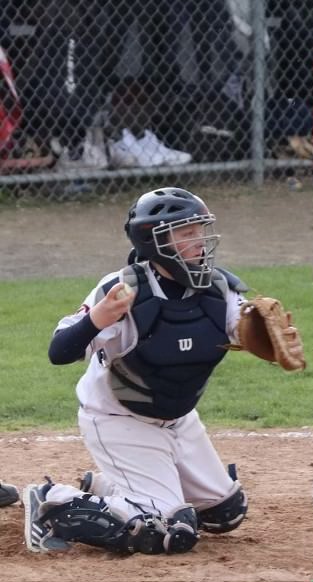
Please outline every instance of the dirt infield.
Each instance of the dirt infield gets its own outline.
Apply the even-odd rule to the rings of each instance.
[[[313,470],[313,433],[309,427],[287,432],[277,430],[253,433],[219,431],[212,434],[212,439],[224,462],[236,462],[240,478],[249,496],[249,517],[237,531],[217,537],[204,533],[198,545],[189,554],[170,556],[147,556],[141,555],[119,558],[103,551],[78,544],[65,554],[39,555],[27,552],[23,540],[23,509],[20,503],[0,511],[0,538],[1,582],[69,582],[91,580],[95,582],[155,582],[162,578],[169,582],[311,582],[313,578],[313,513],[312,492]],[[68,205],[62,207],[9,209],[0,211],[0,280],[28,277],[79,276],[89,275],[99,277],[106,272],[122,266],[129,247],[121,231],[129,201],[115,200],[98,206]],[[217,196],[212,199],[211,210],[216,213],[222,240],[219,251],[219,263],[225,265],[263,265],[312,263],[313,203],[312,191],[292,192],[277,190],[262,196]],[[1,477],[16,484],[20,488],[31,482],[41,482],[46,474],[54,479],[75,484],[86,468],[93,468],[89,457],[77,432],[62,433],[32,431],[23,433],[0,434],[0,457]]]
[[[237,531],[217,537],[209,534],[203,534],[197,546],[188,554],[169,556],[148,556],[136,554],[132,556],[119,558],[103,551],[78,544],[65,554],[45,555],[32,554],[26,551],[23,541],[23,509],[20,503],[0,511],[0,540],[1,580],[8,582],[40,582],[47,579],[56,582],[71,582],[90,579],[96,582],[156,582],[161,578],[170,582],[310,582],[313,578],[313,517],[312,492],[313,464],[313,432],[306,430],[299,432],[268,431],[268,433],[218,432],[210,436],[225,463],[236,461],[240,477],[248,493],[250,506],[248,518]],[[78,435],[47,433],[42,434],[32,433],[1,435],[0,465],[15,483],[20,487],[29,482],[41,482],[45,473],[57,480],[76,484],[86,467],[90,467],[90,460]]]
[[[23,208],[0,211],[0,280],[24,277],[48,277],[70,275],[74,276],[89,275],[98,277],[122,266],[130,248],[122,229],[132,197],[111,198],[107,202],[97,205],[70,204],[48,208]],[[313,223],[313,187],[302,192],[290,192],[284,189],[277,190],[277,185],[272,191],[258,195],[237,195],[227,196],[223,193],[209,196],[208,203],[211,210],[217,215],[216,230],[222,235],[217,257],[220,266],[259,265],[312,263],[313,253],[312,245]]]

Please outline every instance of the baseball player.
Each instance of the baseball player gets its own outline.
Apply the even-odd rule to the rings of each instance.
[[[133,247],[128,266],[103,278],[87,297],[77,312],[62,319],[56,329],[49,348],[49,357],[53,364],[67,364],[86,358],[89,364],[76,389],[79,402],[79,426],[86,446],[99,470],[85,473],[80,488],[51,482],[26,487],[23,494],[25,510],[25,536],[28,549],[34,552],[68,548],[71,540],[123,552],[141,552],[149,554],[186,552],[196,545],[201,530],[217,534],[232,531],[241,524],[247,512],[247,497],[235,474],[230,475],[223,465],[207,434],[195,408],[213,371],[226,355],[225,345],[238,342],[236,329],[246,286],[233,274],[214,268],[215,251],[220,238],[214,231],[215,217],[199,197],[185,190],[173,187],[156,190],[142,195],[130,209],[125,229]]]
[[[17,487],[14,485],[6,483],[0,481],[0,507],[5,507],[11,505],[19,500],[19,495]]]

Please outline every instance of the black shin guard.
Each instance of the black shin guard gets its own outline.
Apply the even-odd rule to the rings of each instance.
[[[127,530],[125,522],[110,513],[105,505],[89,501],[89,495],[82,498],[74,498],[71,502],[56,506],[48,510],[41,519],[41,523],[49,522],[54,532],[54,535],[66,541],[78,542],[94,546],[111,548],[121,552],[126,549]]]
[[[55,536],[66,541],[78,542],[89,545],[100,547],[117,552],[132,553],[139,552],[147,554],[157,554],[164,551],[163,543],[164,537],[167,531],[161,520],[156,516],[149,514],[140,514],[126,522],[116,515],[112,514],[108,507],[103,503],[95,503],[88,500],[90,496],[86,495],[82,498],[74,498],[71,502],[56,506],[49,510],[40,520],[42,524],[49,523]]]
[[[166,519],[152,514],[141,513],[126,522],[120,517],[112,512],[104,502],[96,503],[89,500],[90,495],[86,494],[83,498],[74,498],[71,502],[56,506],[48,510],[40,520],[42,526],[46,524],[53,529],[53,535],[66,541],[77,542],[118,552],[131,553],[140,552],[145,554],[174,553],[181,553],[190,550],[200,538],[197,532],[197,518],[195,510],[192,506],[183,506],[174,511],[172,515]]]

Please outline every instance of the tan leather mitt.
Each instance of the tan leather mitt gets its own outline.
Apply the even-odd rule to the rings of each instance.
[[[298,330],[291,323],[291,313],[285,311],[280,301],[268,297],[258,296],[241,305],[241,315],[238,326],[239,345],[233,348],[245,350],[263,359],[271,362],[275,362],[287,371],[302,370],[306,367],[303,349],[303,345]]]

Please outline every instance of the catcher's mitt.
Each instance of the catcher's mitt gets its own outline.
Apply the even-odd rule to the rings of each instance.
[[[298,330],[291,323],[291,313],[285,311],[280,301],[275,299],[261,296],[258,296],[253,299],[243,304],[241,308],[241,316],[238,323],[238,327],[239,345],[233,348],[246,350],[261,358],[271,362],[276,362],[284,369],[290,371],[304,369],[306,365],[304,357],[302,342]]]

